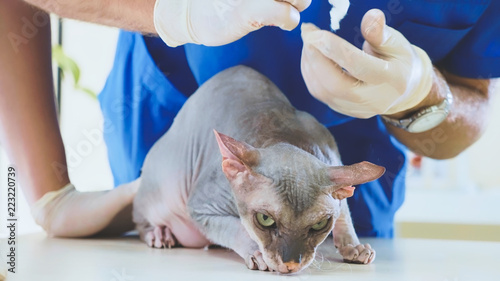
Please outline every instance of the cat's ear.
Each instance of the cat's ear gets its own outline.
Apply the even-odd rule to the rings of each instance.
[[[375,180],[381,177],[385,172],[385,168],[365,161],[363,162],[348,166],[330,167],[328,169],[328,173],[329,177],[333,184],[332,195],[335,197],[333,198],[342,199],[353,196],[354,191],[354,185],[358,185]]]
[[[220,133],[215,130],[214,131],[217,141],[222,157],[222,165],[223,171],[229,180],[234,179],[238,173],[243,172],[258,164],[260,158],[260,154],[258,150],[247,143],[238,141],[226,135]]]

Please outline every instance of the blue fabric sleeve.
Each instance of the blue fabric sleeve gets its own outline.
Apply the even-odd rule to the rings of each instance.
[[[167,131],[176,115],[187,99],[157,66],[148,52],[142,34],[122,31],[119,37],[116,57],[113,68],[108,78],[105,86],[99,97],[104,119],[104,138],[107,145],[109,159],[114,178],[115,186],[132,181],[138,177],[146,154],[155,142]],[[166,60],[178,55],[178,50],[165,54]]]
[[[439,66],[452,73],[463,77],[483,79],[500,77],[500,21],[498,17],[500,13],[500,1],[494,0],[490,4],[485,12],[471,30],[458,44],[443,61]]]

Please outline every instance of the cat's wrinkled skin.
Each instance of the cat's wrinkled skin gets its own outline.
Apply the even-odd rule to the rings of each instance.
[[[202,247],[212,243],[231,248],[243,258],[250,269],[277,271],[281,273],[298,272],[312,262],[317,247],[333,230],[335,245],[346,261],[358,263],[370,263],[376,255],[369,245],[361,245],[354,231],[345,198],[353,195],[355,185],[376,179],[384,173],[384,168],[365,162],[350,166],[341,166],[335,141],[329,132],[310,115],[294,109],[278,88],[262,75],[249,68],[240,66],[224,71],[208,81],[187,101],[167,133],[152,147],[144,163],[141,186],[134,202],[134,218],[142,238],[150,246],[158,248],[169,247],[179,244],[186,247]],[[274,219],[274,224],[264,227],[256,217],[262,213],[267,220]],[[325,219],[326,223],[319,231],[312,228],[322,224]]]

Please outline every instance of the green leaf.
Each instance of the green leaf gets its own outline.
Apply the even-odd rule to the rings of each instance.
[[[80,70],[76,62],[64,53],[63,48],[59,45],[55,45],[52,49],[52,55],[53,59],[56,63],[63,71],[64,72],[70,73],[72,74],[75,85],[79,85],[80,74]]]
[[[87,88],[79,86],[78,86],[75,88],[87,94],[94,99],[97,99],[97,94],[93,91]]]
[[[94,99],[97,99],[97,94],[93,91],[85,87],[83,87],[79,84],[80,74],[80,70],[77,64],[73,59],[66,55],[60,45],[55,45],[52,49],[52,57],[55,62],[61,70],[61,77],[64,79],[66,73],[70,73],[72,75],[74,82],[74,88],[87,94]]]

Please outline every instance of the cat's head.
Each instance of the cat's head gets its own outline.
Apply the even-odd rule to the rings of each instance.
[[[379,166],[366,162],[350,166],[331,167],[323,163],[311,154],[291,145],[281,144],[259,149],[216,132],[216,136],[223,159],[222,164],[223,171],[229,181],[236,200],[241,221],[251,238],[257,243],[265,261],[270,269],[283,273],[297,272],[308,266],[314,259],[317,246],[322,243],[332,230],[340,212],[340,200],[353,195],[355,185],[378,179],[386,170]]]

